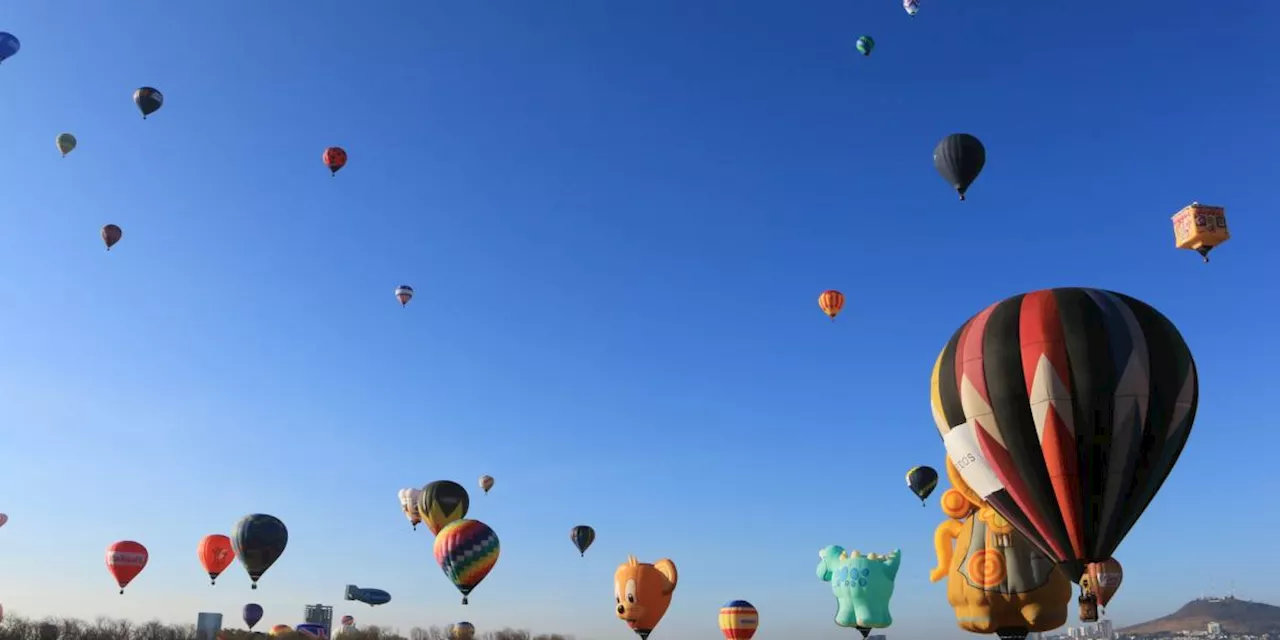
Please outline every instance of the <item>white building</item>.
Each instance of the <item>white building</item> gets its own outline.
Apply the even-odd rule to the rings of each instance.
[[[217,613],[199,612],[196,625],[196,640],[216,640],[218,634],[221,630],[222,619],[223,617],[221,613]]]
[[[1211,621],[1207,625],[1207,630],[1209,635],[1214,636],[1221,636],[1222,632],[1220,623]]]

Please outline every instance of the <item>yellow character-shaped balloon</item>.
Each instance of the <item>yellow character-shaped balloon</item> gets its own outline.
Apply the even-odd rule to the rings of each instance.
[[[941,509],[952,519],[941,523],[935,533],[935,549],[939,565],[931,571],[930,581],[948,580],[948,601],[955,610],[958,625],[966,631],[982,634],[998,633],[1016,637],[1027,633],[1053,630],[1065,624],[1073,585],[1051,559],[1043,554],[969,487],[948,458],[945,467],[953,487],[945,492],[940,501]]]

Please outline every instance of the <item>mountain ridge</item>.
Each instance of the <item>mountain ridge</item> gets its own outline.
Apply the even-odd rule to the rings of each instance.
[[[1225,634],[1260,635],[1266,633],[1280,633],[1280,606],[1239,599],[1232,596],[1214,598],[1198,598],[1187,603],[1173,613],[1156,619],[1118,629],[1121,634],[1146,635],[1187,631],[1205,631],[1210,622],[1217,622]]]

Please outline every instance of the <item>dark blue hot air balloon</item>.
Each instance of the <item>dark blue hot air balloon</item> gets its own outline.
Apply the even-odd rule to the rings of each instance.
[[[323,639],[327,638],[326,628],[321,624],[307,623],[296,625],[295,631],[303,635]]]
[[[243,611],[243,619],[250,631],[262,618],[264,613],[263,609],[259,604],[253,603],[249,603],[244,606]]]
[[[250,514],[241,519],[234,528],[231,536],[234,550],[252,580],[252,588],[257,590],[257,582],[283,553],[288,541],[288,532],[283,522],[274,516],[263,514]]]
[[[16,54],[20,49],[20,42],[17,37],[7,32],[0,32],[0,63]]]

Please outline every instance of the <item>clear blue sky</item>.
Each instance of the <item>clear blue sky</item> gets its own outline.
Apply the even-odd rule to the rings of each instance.
[[[945,456],[928,407],[929,368],[953,328],[990,301],[1056,284],[1101,286],[1144,298],[1178,323],[1199,362],[1203,390],[1196,429],[1177,469],[1120,553],[1127,579],[1110,612],[1120,624],[1162,615],[1205,590],[1279,603],[1274,510],[1265,492],[1279,436],[1274,423],[1278,165],[1275,5],[1202,2],[925,2],[913,21],[895,0],[768,2],[757,0],[488,0],[484,2],[78,3],[25,1],[6,6],[1,27],[20,36],[24,49],[0,67],[0,309],[0,509],[13,517],[0,534],[0,601],[10,613],[193,620],[198,609],[237,614],[253,598],[268,610],[263,624],[299,623],[303,603],[328,602],[362,622],[408,627],[468,619],[481,628],[519,624],[596,640],[634,638],[612,612],[612,570],[628,556],[675,559],[682,575],[675,602],[653,640],[718,637],[715,612],[724,601],[744,597],[763,612],[762,640],[852,638],[833,624],[830,588],[813,577],[817,549],[830,543],[870,551],[904,550],[892,637],[960,637],[942,584],[928,584],[938,507],[921,508],[903,486],[903,471]],[[481,472],[498,478],[493,494],[473,497],[472,515],[492,524],[503,540],[503,559],[466,608],[433,561],[426,531],[412,532],[397,508],[396,490],[447,477],[472,486]],[[291,530],[289,550],[252,593],[238,564],[212,589],[195,560],[196,540],[253,511],[279,515]],[[1173,248],[1169,216],[1192,200],[1227,205],[1235,237],[1209,264]],[[989,165],[961,205],[931,166],[933,144],[956,130],[982,137]],[[103,566],[104,546],[123,537],[148,545],[152,563],[121,598]],[[345,583],[389,589],[395,600],[376,610],[339,601]],[[165,107],[143,122],[129,99],[141,84],[162,89]],[[827,287],[846,291],[849,305],[833,326],[814,303]],[[600,532],[585,560],[573,552],[566,532],[582,521]],[[351,163],[332,180],[319,159],[326,145],[345,146]],[[125,229],[118,249],[104,253],[97,232],[108,221]],[[79,136],[80,147],[63,160],[52,143],[62,130]],[[865,32],[879,43],[870,59],[856,55],[853,41]],[[419,294],[403,311],[391,295],[404,282]]]

